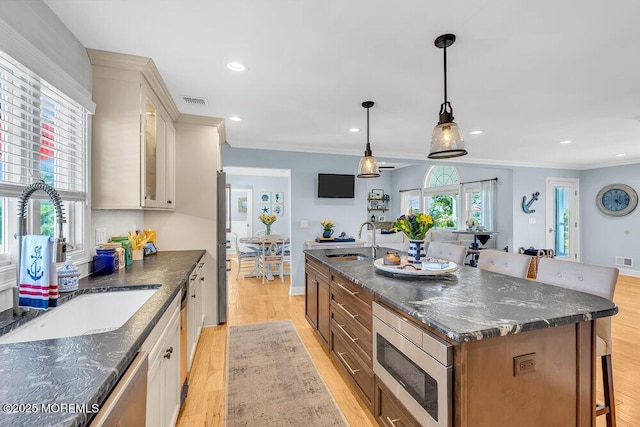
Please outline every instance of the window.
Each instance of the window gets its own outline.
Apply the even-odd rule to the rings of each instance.
[[[459,224],[459,195],[458,174],[456,168],[448,166],[433,166],[428,172],[425,179],[423,192],[424,206],[426,206],[426,212],[434,218],[435,227],[440,228],[458,228]]]
[[[63,227],[63,236],[78,250],[84,249],[85,219],[87,212],[87,152],[88,140],[87,127],[88,113],[80,104],[72,100],[5,53],[0,50],[0,250],[6,259],[11,252],[17,250],[13,239],[5,239],[17,232],[17,199],[26,185],[42,180],[55,188],[62,198],[67,222]],[[53,206],[45,192],[38,191],[33,194],[28,207],[28,233],[53,235],[57,232]],[[12,258],[18,257],[14,252]]]

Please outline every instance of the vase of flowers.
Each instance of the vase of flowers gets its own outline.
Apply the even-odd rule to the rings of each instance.
[[[324,219],[320,221],[320,223],[323,227],[323,238],[330,238],[334,232],[334,228],[335,224],[333,220],[329,219]]]
[[[277,216],[275,214],[273,215],[261,214],[259,217],[260,221],[265,225],[265,235],[270,235],[271,233],[271,225],[277,220]]]
[[[426,234],[434,224],[434,220],[432,216],[409,209],[408,213],[399,217],[393,224],[394,230],[402,232],[409,240],[409,246],[407,260],[412,263],[421,263],[421,259],[424,255],[423,250],[423,245]]]

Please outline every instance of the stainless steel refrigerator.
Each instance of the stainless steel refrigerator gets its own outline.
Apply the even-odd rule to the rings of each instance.
[[[230,214],[229,209],[230,189],[230,185],[226,184],[226,174],[222,171],[217,171],[217,178],[217,249],[216,253],[217,257],[217,284],[218,288],[217,303],[217,317],[219,325],[227,322],[227,309],[228,305],[227,298],[227,272],[229,271],[226,250],[228,246],[227,234],[230,230]]]

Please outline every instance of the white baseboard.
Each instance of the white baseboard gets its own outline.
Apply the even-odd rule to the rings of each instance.
[[[634,277],[640,277],[640,272],[639,270],[625,269],[619,268],[619,272],[621,276],[622,275]]]
[[[290,289],[289,294],[292,295],[303,295],[305,294],[305,290],[304,286],[291,286]]]

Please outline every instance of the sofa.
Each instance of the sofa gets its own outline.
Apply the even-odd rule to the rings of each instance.
[[[424,247],[425,253],[428,248],[428,244],[432,241],[461,245],[468,247],[473,243],[473,236],[468,234],[462,234],[454,233],[453,230],[439,229],[432,229],[426,234]],[[402,232],[389,233],[384,230],[376,230],[375,242],[378,246],[391,248],[400,251],[406,252],[408,248],[408,239]],[[495,248],[495,239],[491,239],[482,247],[487,248]],[[367,244],[370,245],[373,243],[372,234],[372,230],[369,230],[367,236]]]

